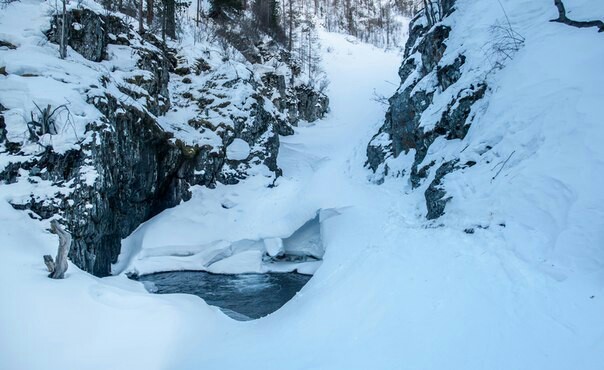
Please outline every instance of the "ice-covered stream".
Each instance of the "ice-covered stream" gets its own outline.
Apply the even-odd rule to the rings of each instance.
[[[236,274],[215,274],[198,271],[178,271],[176,272],[165,272],[140,276],[138,280],[144,282],[148,290],[155,293],[185,293],[197,295],[205,300],[208,304],[220,307],[223,312],[232,318],[241,321],[245,321],[262,317],[276,311],[291,299],[309,280],[312,276],[295,273]]]

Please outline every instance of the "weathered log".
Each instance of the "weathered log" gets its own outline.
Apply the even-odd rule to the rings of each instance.
[[[54,261],[51,255],[44,255],[43,258],[44,258],[44,262],[46,265],[49,272],[51,273],[55,270],[55,266]]]
[[[63,279],[68,266],[67,258],[72,242],[72,238],[70,233],[64,230],[56,220],[51,220],[51,232],[58,235],[59,239],[59,244],[56,259],[54,262],[51,255],[44,255],[44,261],[50,273],[48,277],[55,279]]]

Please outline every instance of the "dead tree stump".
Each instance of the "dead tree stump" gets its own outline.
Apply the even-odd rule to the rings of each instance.
[[[51,232],[58,235],[59,239],[59,244],[56,259],[54,262],[52,256],[48,255],[44,255],[44,261],[50,273],[48,276],[54,279],[63,279],[68,266],[67,258],[72,242],[71,234],[62,228],[56,220],[51,220]]]

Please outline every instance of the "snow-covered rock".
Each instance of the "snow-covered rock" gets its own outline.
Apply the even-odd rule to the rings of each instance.
[[[108,275],[120,252],[120,242],[148,218],[191,197],[189,187],[195,185],[214,187],[217,182],[234,184],[252,174],[260,173],[273,179],[281,174],[277,161],[280,133],[292,133],[288,116],[272,103],[272,89],[262,84],[262,76],[253,74],[253,64],[240,57],[226,63],[216,40],[197,44],[192,34],[180,42],[164,42],[150,32],[139,35],[126,15],[104,10],[98,3],[87,1],[68,4],[67,25],[68,56],[65,60],[58,59],[59,23],[50,2],[27,2],[7,5],[0,17],[0,59],[0,180],[15,188],[10,201],[15,208],[28,210],[33,217],[44,219],[58,216],[74,236],[74,244],[70,257],[79,267],[100,276]],[[285,91],[283,99],[295,94]],[[295,113],[297,105],[286,108]]]
[[[280,238],[265,238],[264,241],[264,245],[266,249],[267,254],[271,257],[275,257],[283,253],[284,252],[283,245],[283,240]]]
[[[248,143],[241,139],[237,139],[232,140],[234,141],[227,147],[226,152],[226,158],[230,160],[234,160],[239,161],[246,159],[250,154],[250,147]]]

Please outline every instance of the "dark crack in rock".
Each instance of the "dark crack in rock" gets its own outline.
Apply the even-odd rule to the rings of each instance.
[[[425,192],[426,205],[428,211],[426,217],[429,221],[438,218],[444,214],[446,205],[451,199],[451,197],[447,197],[446,191],[442,187],[442,181],[445,176],[456,169],[457,160],[452,160],[454,161],[445,162],[437,169],[435,177],[428,187]]]

